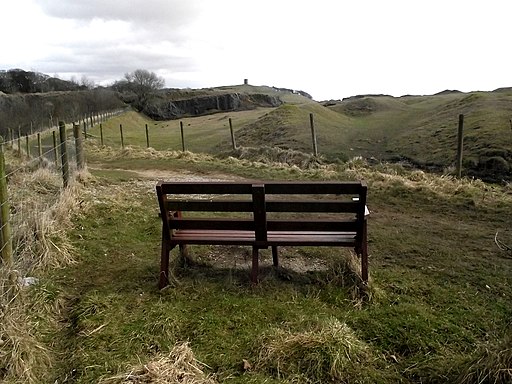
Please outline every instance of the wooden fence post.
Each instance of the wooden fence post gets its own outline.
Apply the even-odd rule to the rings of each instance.
[[[148,124],[145,124],[146,139],[147,147],[148,149],[150,146],[149,137]]]
[[[87,139],[87,123],[85,119],[83,124],[84,130],[84,139]]]
[[[318,156],[317,144],[316,129],[315,131],[314,117],[313,113],[310,113],[310,122],[312,137],[313,148],[313,152],[314,156]]]
[[[121,145],[122,149],[124,149],[124,144],[123,129],[122,124],[120,124],[120,129]]]
[[[25,137],[26,145],[26,153],[28,158],[32,157],[31,156],[30,151],[29,141],[29,137],[28,133]]]
[[[103,134],[103,130],[102,123],[100,123],[100,142],[102,147],[104,145]]]
[[[233,129],[232,120],[233,119],[229,118],[229,123],[231,138],[232,142],[232,146],[233,150],[235,150],[237,149],[235,137]]]
[[[184,134],[183,123],[181,120],[180,123],[181,136],[182,144],[182,151],[185,152],[185,143]]]
[[[61,158],[62,172],[63,178],[64,188],[67,188],[69,184],[69,168],[67,151],[66,142],[66,130],[64,121],[59,121],[60,146]]]
[[[457,159],[456,164],[456,168],[457,178],[461,178],[462,169],[463,139],[464,114],[460,114],[459,117],[458,132]]]
[[[79,170],[83,170],[85,166],[82,138],[80,132],[80,126],[77,124],[73,124],[73,132],[75,140],[76,153],[76,157],[77,169]]]
[[[9,219],[10,209],[8,197],[7,182],[5,167],[5,162],[3,146],[3,138],[0,137],[0,189],[1,231],[1,251],[2,265],[9,268],[13,266],[12,234]]]
[[[9,128],[9,136],[10,148],[13,148],[14,146],[14,133],[12,128]]]
[[[38,153],[39,161],[42,161],[43,155],[42,148],[41,135],[39,131],[37,134],[38,149]]]
[[[58,153],[57,146],[56,131],[54,130],[52,131],[53,141],[53,147],[54,161],[56,169],[58,168]]]

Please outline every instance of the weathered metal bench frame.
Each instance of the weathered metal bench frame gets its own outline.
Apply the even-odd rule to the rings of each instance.
[[[178,245],[182,257],[187,256],[187,245],[197,244],[214,245],[244,245],[252,247],[252,260],[251,281],[257,284],[259,263],[259,249],[272,248],[273,266],[279,266],[277,246],[329,246],[352,247],[361,259],[361,276],[364,283],[368,282],[368,261],[366,207],[367,187],[364,182],[170,182],[159,181],[156,187],[163,225],[159,287],[163,288],[169,284],[169,261],[170,251]],[[304,219],[300,218],[292,220],[269,218],[267,212],[298,213],[339,214],[339,217]],[[215,217],[199,218],[188,218],[183,215],[184,211],[209,212]],[[252,218],[222,217],[214,212],[242,213],[250,213]],[[305,199],[286,199],[287,195],[315,196]],[[228,194],[232,199],[212,199],[211,196],[222,197]],[[266,199],[270,194],[278,199]],[[241,198],[234,201],[232,196]],[[326,200],[331,195],[335,197]]]

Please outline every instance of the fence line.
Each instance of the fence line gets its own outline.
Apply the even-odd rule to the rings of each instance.
[[[30,138],[38,133],[43,134],[50,132],[54,130],[58,130],[58,125],[52,125],[46,129],[42,129],[36,132],[33,132],[33,128],[30,133],[22,134],[20,127],[16,130],[12,128],[5,129],[7,130],[3,133],[7,135],[7,140],[3,140],[5,145],[11,147],[23,137],[28,137]],[[95,122],[94,126],[100,123],[105,121],[121,114],[125,112],[125,109],[118,109],[110,111],[105,111],[92,114],[88,114],[87,117],[92,116],[92,120],[88,122],[84,118],[84,116],[80,116],[75,120],[80,124],[84,121],[86,125],[86,129],[92,128],[91,121]],[[16,131],[16,135],[14,134]]]
[[[81,136],[80,132],[75,133],[79,125],[73,124],[73,131],[70,135],[65,123],[59,120],[59,141],[55,129],[30,135],[25,135],[26,147],[24,152],[21,145],[21,132],[17,131],[19,135],[16,139],[10,130],[10,140],[4,141],[0,136],[0,279],[5,279],[7,275],[10,281],[0,281],[0,286],[12,287],[11,291],[24,273],[28,273],[45,255],[38,255],[40,246],[34,245],[39,239],[41,228],[42,213],[58,201],[60,195],[72,182],[73,173],[85,168]],[[109,118],[116,116],[122,111],[115,111],[91,118],[90,123],[104,122]],[[71,142],[76,156],[70,156],[72,162],[67,161],[67,147]],[[32,156],[34,137],[36,138],[37,156]],[[45,141],[49,148],[45,148]]]
[[[117,124],[118,129],[116,134],[114,125],[109,127],[110,134],[105,134],[105,128],[101,122],[99,125],[99,137],[101,146],[107,145],[112,147],[119,144],[122,150],[128,145],[132,145],[149,148],[151,143],[162,144],[157,140],[152,138],[150,130],[147,123],[142,123],[139,130],[134,131],[133,126],[121,123]],[[177,124],[177,132],[173,129],[166,131],[169,135],[164,141],[168,141],[172,136],[172,143],[176,149],[180,148],[180,150],[184,152],[195,146],[194,141],[187,138],[189,133],[197,138],[199,134],[193,133],[193,129],[186,128],[183,120],[171,120]],[[310,131],[311,143],[311,152],[316,158],[319,154],[316,126],[313,113],[310,113],[307,123]],[[225,138],[219,141],[223,143],[229,139],[231,143],[231,148],[234,150],[238,149],[236,134],[233,124],[233,120],[230,116],[228,119],[228,127]],[[306,130],[306,122],[304,122],[304,129]],[[87,133],[87,136],[95,136]],[[187,126],[191,126],[190,122]]]

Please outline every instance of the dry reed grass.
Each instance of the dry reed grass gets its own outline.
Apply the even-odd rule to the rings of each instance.
[[[150,362],[131,368],[129,372],[124,374],[102,379],[99,383],[106,384],[116,384],[131,383],[140,384],[144,383],[161,384],[214,384],[218,382],[212,377],[204,373],[200,366],[204,365],[196,359],[188,343],[185,342],[174,346],[168,356],[161,356]]]
[[[296,166],[302,169],[317,169],[324,166],[322,157],[317,157],[311,154],[306,153],[290,149],[284,149],[276,147],[261,146],[263,147],[239,147],[235,150],[230,152],[229,155],[238,159],[250,161],[254,163],[275,164],[286,164],[290,166]]]
[[[42,320],[51,322],[53,309],[46,305],[43,301],[33,297],[19,286],[14,287],[9,283],[10,277],[5,270],[0,275],[1,286],[0,309],[0,382],[11,383],[39,383],[51,364],[50,354],[45,345],[40,341],[38,323]]]
[[[31,173],[16,173],[9,183],[9,193],[11,197],[13,244],[15,251],[15,268],[22,274],[31,273],[34,269],[56,268],[73,262],[72,247],[66,236],[66,231],[71,223],[71,218],[78,206],[78,192],[79,186],[74,182],[70,188],[61,191],[62,182],[59,175],[47,168],[43,168]]]
[[[345,383],[360,382],[365,369],[372,365],[375,358],[370,347],[358,338],[350,327],[336,319],[332,318],[314,325],[310,330],[301,332],[292,332],[282,329],[276,329],[262,338],[258,361],[256,365],[256,369],[265,370],[271,372],[280,379],[286,379],[293,382],[314,383],[324,383],[328,382]]]
[[[78,197],[80,186],[74,182],[70,188],[62,191],[60,175],[47,165],[43,168],[34,165],[37,161],[24,161],[11,157],[8,185],[11,209],[12,242],[14,251],[12,267],[0,269],[0,381],[8,383],[33,383],[44,382],[44,375],[49,373],[52,360],[51,351],[41,340],[41,327],[54,327],[60,310],[59,303],[33,290],[24,289],[23,285],[25,276],[37,276],[41,270],[61,267],[73,262],[73,248],[66,232],[71,225],[71,216],[76,213],[79,206]]]
[[[371,167],[364,158],[356,157],[341,166],[338,171],[338,175],[348,179],[365,179],[373,189],[387,189],[397,186],[417,192],[423,191],[439,197],[448,198],[458,197],[469,200],[476,206],[487,204],[512,204],[512,194],[509,186],[500,186],[487,184],[478,179],[466,178],[459,179],[451,175],[440,175],[428,173],[420,170],[409,170],[397,164],[392,164],[382,163]]]

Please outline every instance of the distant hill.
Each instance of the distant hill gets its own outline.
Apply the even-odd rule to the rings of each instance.
[[[257,120],[243,126],[237,134],[239,144],[249,146],[268,145],[311,152],[312,148],[309,114],[313,113],[315,122],[319,152],[329,159],[345,159],[358,156],[384,161],[397,161],[420,168],[444,172],[454,166],[456,157],[458,118],[459,114],[465,115],[464,138],[464,171],[466,175],[482,178],[486,180],[499,182],[512,179],[512,93],[507,87],[493,92],[479,92],[463,93],[459,91],[447,90],[431,96],[410,96],[394,97],[386,95],[362,95],[341,100],[320,103],[295,95],[282,95],[285,104],[268,112]]]
[[[10,69],[8,70],[0,70],[0,91],[6,94],[25,93],[42,93],[60,91],[71,91],[86,90],[87,86],[82,86],[75,82],[64,80],[41,73],[32,71],[27,71],[20,69]]]
[[[465,115],[464,136],[464,166],[468,174],[498,181],[511,179],[512,159],[512,93],[504,88],[499,92],[480,92],[464,93],[456,91],[445,91],[433,96],[381,97],[368,97],[343,101],[327,108],[352,118],[346,142],[350,144],[352,154],[392,161],[405,160],[419,167],[441,170],[454,165],[456,154],[456,140],[459,114]]]

